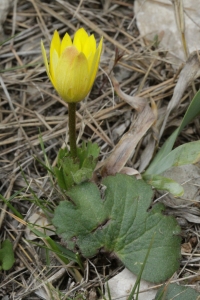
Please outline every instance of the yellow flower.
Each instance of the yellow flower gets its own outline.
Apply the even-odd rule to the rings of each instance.
[[[83,28],[81,28],[75,32],[73,43],[67,32],[61,42],[58,31],[54,32],[50,47],[50,62],[48,65],[47,55],[42,41],[41,44],[42,53],[47,73],[54,87],[62,98],[67,102],[78,102],[84,99],[92,88],[98,69],[102,47],[103,38],[101,38],[98,48],[93,34],[89,36]]]

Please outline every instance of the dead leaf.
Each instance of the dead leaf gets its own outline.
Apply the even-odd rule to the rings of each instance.
[[[15,1],[9,0],[1,0],[0,3],[0,40],[3,41],[5,37],[4,36],[3,30],[2,26],[5,21],[7,17],[7,15],[10,9],[14,3],[13,2]]]
[[[159,133],[158,126],[159,128],[158,121],[158,114],[159,114],[157,105],[153,99],[151,97],[151,108],[153,113],[155,117],[155,122],[152,124],[151,131],[145,138],[144,141],[145,148],[142,152],[141,156],[140,157],[140,162],[139,169],[138,169],[140,173],[143,172],[148,165],[152,158],[155,151],[155,149],[157,145]]]
[[[133,174],[136,178],[140,179],[142,178],[140,174],[136,169],[128,167],[125,167],[121,169],[120,173],[132,176]]]
[[[147,167],[153,156],[155,150],[156,142],[156,141],[153,136],[152,133],[150,133],[149,138],[149,140],[144,150],[141,155],[140,159],[141,163],[140,161],[139,171],[140,173]]]
[[[185,243],[181,245],[181,254],[187,253],[191,253],[192,251],[192,247],[190,243]]]
[[[123,300],[128,299],[128,298],[133,287],[137,279],[137,276],[132,273],[127,269],[125,268],[124,270],[112,278],[108,280],[108,285],[106,285],[105,290],[105,295],[107,300],[108,298],[108,288],[106,287],[109,287],[109,292],[112,299],[119,299]],[[141,279],[139,288],[140,292],[138,296],[138,300],[153,300],[157,292],[158,288],[151,289],[155,285],[151,283]]]
[[[55,229],[53,225],[51,225],[42,211],[43,210],[38,210],[38,211],[33,213],[28,219],[27,221],[32,224],[35,225],[36,229],[44,234],[45,234],[48,236],[54,235],[55,233],[54,234]],[[31,240],[37,239],[38,237],[31,231],[29,227],[26,227],[25,232],[26,239]]]
[[[113,175],[121,171],[130,157],[133,155],[136,146],[141,139],[146,133],[147,131],[155,121],[155,117],[149,105],[146,105],[142,112],[139,114],[136,120],[132,125],[129,131],[125,134],[123,136],[119,142],[114,149],[111,155],[107,159],[104,163],[101,174],[104,176]]]
[[[111,74],[110,76],[112,83],[114,87],[114,89],[119,97],[123,99],[124,101],[132,107],[139,112],[141,112],[144,108],[147,103],[147,100],[144,98],[136,96],[132,96],[128,95],[122,91],[119,85],[119,83],[113,75]]]
[[[164,120],[160,131],[159,138],[160,139],[165,129],[168,118],[171,112],[175,109],[177,109],[183,94],[189,84],[195,79],[200,76],[200,62],[199,58],[200,52],[196,51],[192,52],[187,61],[184,67],[180,73],[180,75],[177,84],[176,84],[172,98],[168,104]]]
[[[191,213],[186,213],[188,212],[184,213],[186,212],[181,212],[181,216],[183,217],[188,221],[192,223],[200,224],[200,217],[198,214],[198,216]]]

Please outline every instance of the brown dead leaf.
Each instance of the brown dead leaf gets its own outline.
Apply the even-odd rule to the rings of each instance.
[[[104,165],[101,172],[103,177],[110,175],[113,175],[121,171],[122,169],[125,165],[128,160],[133,154],[136,146],[141,139],[154,122],[155,121],[155,117],[149,105],[146,105],[144,109],[142,111],[138,116],[135,122],[131,127],[129,131],[123,136],[108,159],[104,162]]]
[[[170,114],[172,110],[174,110],[179,104],[182,96],[184,92],[188,86],[192,81],[193,80],[200,76],[200,69],[199,52],[195,51],[196,52],[192,52],[187,61],[184,67],[180,73],[180,75],[173,94],[172,98],[168,104],[165,117],[161,128],[159,137],[160,139],[162,135],[166,126],[167,121]]]
[[[187,253],[191,253],[192,251],[192,247],[190,243],[189,241],[189,243],[185,243],[181,245],[181,252],[182,254]]]
[[[5,39],[3,31],[3,27],[2,26],[6,19],[8,13],[10,9],[13,5],[14,4],[13,2],[15,1],[9,0],[1,0],[0,3],[0,40],[3,41]]]
[[[147,100],[144,98],[136,96],[132,96],[128,95],[122,91],[119,85],[119,83],[113,75],[111,73],[110,77],[115,90],[118,96],[122,99],[128,104],[136,110],[136,111],[141,112],[144,108],[147,103]]]
[[[156,140],[154,138],[152,133],[150,133],[148,137],[148,142],[140,157],[140,162],[139,171],[140,173],[143,172],[148,165],[152,158],[155,150],[156,144]]]
[[[126,174],[132,176],[133,174],[136,178],[141,179],[141,175],[140,174],[136,169],[129,167],[125,167],[121,169],[120,173],[122,174]]]
[[[197,237],[196,236],[192,236],[194,237],[191,237],[189,243],[190,241],[191,246],[194,247],[197,245],[198,241]]]

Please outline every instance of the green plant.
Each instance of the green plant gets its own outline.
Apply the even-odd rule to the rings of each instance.
[[[11,269],[15,261],[14,256],[13,248],[12,247],[12,243],[8,240],[4,240],[6,241],[3,241],[1,246],[0,253],[0,270],[7,270]]]
[[[84,143],[78,149],[76,143],[76,103],[82,100],[87,95],[93,84],[98,67],[102,46],[102,38],[97,48],[94,36],[89,36],[82,27],[75,34],[73,42],[67,33],[61,42],[58,33],[54,32],[50,47],[50,54],[49,65],[43,43],[41,44],[44,61],[47,73],[55,89],[68,104],[69,132],[69,138],[70,150],[61,149],[58,154],[56,167],[52,168],[48,165],[49,172],[56,180],[66,200],[60,202],[55,210],[52,222],[57,229],[57,234],[61,235],[66,242],[69,250],[78,251],[85,257],[90,257],[103,250],[107,255],[115,255],[134,273],[139,274],[145,260],[145,266],[142,274],[143,278],[156,282],[164,280],[172,275],[179,265],[180,247],[180,229],[175,219],[163,215],[164,206],[159,204],[150,209],[153,193],[151,187],[145,182],[126,175],[118,174],[105,178],[101,183],[101,191],[92,180],[99,153],[98,147],[90,142]],[[147,261],[144,259],[153,236],[154,240]],[[151,272],[154,267],[154,273]],[[145,180],[149,179],[144,176]]]
[[[135,178],[121,174],[105,178],[102,183],[105,190],[105,195],[100,196],[100,191],[94,183],[88,182],[82,183],[71,188],[67,193],[69,201],[64,201],[60,202],[54,213],[53,223],[57,229],[57,233],[62,236],[67,243],[69,249],[76,251],[79,249],[84,257],[90,257],[95,255],[99,251],[116,256],[135,274],[139,274],[140,269],[144,262],[146,253],[152,238],[154,239],[142,276],[144,279],[154,282],[160,282],[170,277],[179,266],[180,250],[180,229],[173,217],[164,216],[162,212],[165,207],[161,204],[155,205],[149,212],[148,210],[152,200],[152,192],[151,187],[142,180],[136,180]]]
[[[197,141],[184,144],[172,150],[173,147],[177,138],[180,133],[196,116],[200,114],[200,91],[198,91],[191,102],[186,112],[180,125],[166,141],[155,156],[147,169],[142,176],[145,181],[150,184],[157,189],[165,190],[173,194],[178,197],[183,195],[184,191],[183,187],[172,179],[166,178],[161,175],[160,174],[171,167],[183,165],[188,164],[194,164],[200,160],[200,141]]]

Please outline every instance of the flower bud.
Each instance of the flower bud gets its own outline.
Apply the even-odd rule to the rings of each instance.
[[[50,47],[50,61],[48,65],[48,62],[46,53],[42,40],[41,45],[42,53],[46,69],[48,76],[59,95],[68,103],[78,102],[84,99],[92,88],[98,69],[102,47],[103,40],[102,37],[97,48],[96,41],[93,34],[89,36],[83,28],[81,28],[75,32],[73,43],[67,32],[61,41],[57,31],[54,32]]]

